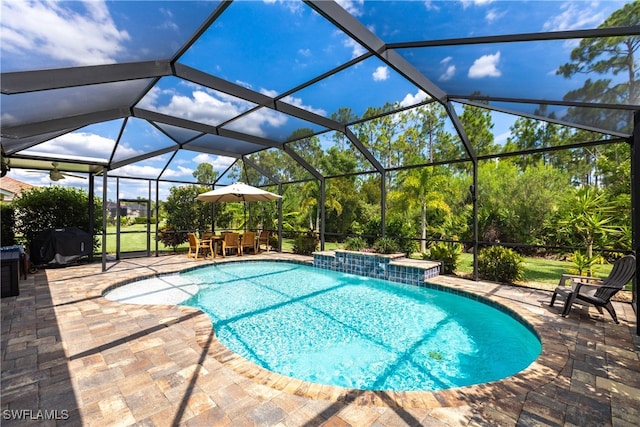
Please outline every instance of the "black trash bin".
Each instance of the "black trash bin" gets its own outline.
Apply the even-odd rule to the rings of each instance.
[[[90,254],[92,250],[92,236],[84,231],[76,227],[69,227],[65,228],[54,228],[46,230],[41,233],[32,241],[30,253],[31,260],[34,265],[64,266],[73,263],[82,257]]]
[[[18,283],[19,275],[19,268],[21,249],[19,246],[10,246],[8,247],[1,247],[0,252],[1,276],[0,280],[1,288],[1,298],[10,297],[19,295],[19,287]]]

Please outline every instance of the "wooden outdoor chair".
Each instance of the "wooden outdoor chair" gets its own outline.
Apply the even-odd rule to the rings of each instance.
[[[213,251],[212,242],[211,240],[201,240],[193,233],[188,233],[189,244],[189,248],[188,257],[192,257],[197,260],[199,254],[201,250],[208,252],[212,257],[215,256]],[[204,257],[206,258],[206,254]]]
[[[258,240],[257,244],[258,250],[261,250],[261,246],[265,244],[265,248],[266,252],[269,252],[270,246],[269,241],[270,235],[271,234],[267,231],[264,230],[259,233]]]
[[[600,279],[591,277],[570,275],[563,275],[560,280],[560,285],[555,289],[549,306],[553,306],[557,296],[560,295],[566,300],[562,314],[563,318],[568,315],[574,303],[587,303],[595,306],[598,311],[602,314],[602,308],[606,309],[616,323],[619,323],[613,306],[610,299],[627,284],[633,277],[635,273],[636,260],[633,255],[628,255],[617,260],[614,264],[610,274],[606,279]],[[572,286],[569,287],[565,285],[567,279],[571,280]]]
[[[228,250],[235,250],[238,256],[240,256],[242,250],[240,244],[240,236],[238,233],[230,232],[225,232],[221,241],[221,248],[222,256],[225,257]]]
[[[252,249],[254,254],[257,254],[256,233],[251,231],[245,231],[242,236],[242,241],[241,245],[242,249],[242,253],[244,253],[245,249],[245,248],[250,249]]]

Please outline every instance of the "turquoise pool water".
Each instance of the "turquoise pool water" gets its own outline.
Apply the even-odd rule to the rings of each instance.
[[[541,353],[541,343],[529,329],[509,315],[486,304],[446,292],[324,270],[308,266],[282,262],[233,262],[195,270],[182,274],[199,284],[200,291],[182,304],[200,308],[212,318],[217,339],[231,350],[269,370],[306,381],[367,390],[437,390],[489,382],[510,376],[526,368]]]

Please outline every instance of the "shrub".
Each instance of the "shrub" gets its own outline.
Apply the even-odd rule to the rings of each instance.
[[[143,217],[133,217],[135,224],[142,224],[146,225],[147,223],[147,217],[145,216],[141,216]],[[149,220],[150,224],[155,224],[156,220],[156,218],[154,217],[150,217]]]
[[[448,242],[439,242],[428,249],[427,253],[423,254],[424,259],[442,261],[442,269],[444,274],[452,274],[456,270],[459,257],[462,252],[462,245],[458,243]]]
[[[367,247],[367,243],[362,237],[358,236],[354,237],[350,237],[346,239],[345,244],[345,249],[355,251],[360,251],[366,248]]]
[[[478,255],[478,271],[479,275],[482,279],[499,282],[513,283],[524,278],[524,269],[522,264],[523,258],[511,249],[498,246],[493,246],[481,250]]]
[[[414,231],[411,227],[409,223],[398,218],[388,221],[386,228],[386,236],[394,236],[398,249],[395,251],[404,252],[408,254],[418,251],[418,243],[411,239],[416,236]]]
[[[317,250],[319,244],[319,240],[315,233],[310,231],[305,234],[300,234],[295,237],[293,247],[292,249],[294,253],[302,255],[310,255]]]
[[[579,275],[584,276],[593,276],[593,270],[595,265],[599,263],[603,263],[604,261],[603,257],[599,255],[594,256],[589,258],[587,254],[584,254],[579,251],[574,251],[572,258],[575,268],[569,271],[570,273]]]
[[[12,203],[15,208],[16,222],[16,234],[21,234],[24,238],[27,247],[30,247],[32,242],[39,233],[50,228],[76,227],[93,235],[94,250],[99,246],[96,236],[102,233],[102,201],[98,198],[94,197],[94,217],[93,230],[89,229],[90,220],[89,215],[89,198],[86,191],[69,187],[62,187],[57,185],[48,187],[36,187],[24,192],[16,199]]]
[[[188,240],[187,233],[183,232],[177,232],[174,228],[168,227],[164,227],[158,231],[158,234],[156,238],[158,242],[159,240],[165,247],[171,247],[175,253],[177,247],[182,243]]]
[[[11,246],[16,244],[15,233],[13,226],[15,222],[15,212],[14,208],[10,205],[5,204],[1,204],[0,207],[0,241],[2,246]]]
[[[377,239],[373,246],[373,250],[378,253],[387,254],[399,252],[399,247],[396,241],[389,237],[382,237]]]

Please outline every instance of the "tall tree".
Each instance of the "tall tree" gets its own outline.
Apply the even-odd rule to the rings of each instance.
[[[579,45],[571,53],[571,61],[559,67],[557,73],[569,78],[577,74],[596,75],[603,75],[601,79],[594,80],[590,78],[586,80],[581,88],[571,91],[565,95],[564,100],[618,104],[637,103],[640,98],[640,87],[638,83],[639,74],[636,63],[636,53],[640,45],[640,36],[634,35],[630,36],[587,38],[582,39]],[[616,110],[610,110],[594,112],[586,112],[582,109],[574,107],[569,109],[568,116],[595,125],[602,126],[609,122],[609,127],[622,121],[626,123],[623,127],[628,130],[632,127],[631,113],[621,113]],[[604,28],[628,26],[638,26],[640,22],[640,1],[634,1],[626,4],[620,9],[612,13],[598,28]],[[623,75],[625,77],[614,82],[613,76]]]
[[[494,126],[492,119],[490,110],[481,108],[474,106],[465,105],[463,112],[460,116],[460,120],[469,139],[471,145],[475,150],[478,155],[495,154],[498,150],[497,144],[495,144],[492,130]]]
[[[203,184],[213,184],[218,176],[218,171],[215,171],[210,163],[200,163],[192,174],[194,178],[196,178],[198,183]]]

